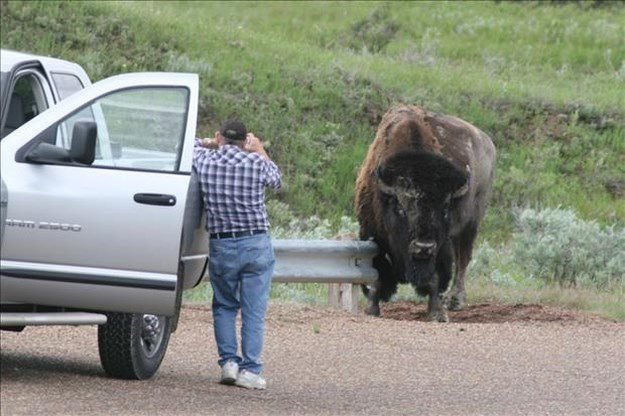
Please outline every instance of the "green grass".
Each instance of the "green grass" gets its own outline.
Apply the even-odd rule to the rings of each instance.
[[[136,71],[180,71],[200,74],[199,135],[210,136],[227,117],[238,116],[268,144],[268,150],[284,171],[285,187],[272,201],[289,213],[272,222],[278,226],[287,226],[291,218],[321,217],[337,231],[344,216],[353,217],[353,190],[356,174],[383,113],[394,102],[414,103],[466,119],[491,135],[498,149],[497,176],[491,207],[483,224],[479,240],[506,245],[514,230],[512,210],[519,207],[572,209],[581,219],[624,228],[625,222],[625,5],[613,1],[596,8],[594,2],[291,2],[88,2],[10,1],[1,3],[1,47],[55,56],[79,62],[95,80],[118,73]]]
[[[270,299],[277,301],[285,301],[310,304],[313,305],[323,305],[327,303],[328,295],[328,285],[322,284],[283,283],[282,283],[274,283],[271,290]],[[209,304],[212,300],[212,290],[209,283],[203,282],[196,287],[185,292],[183,296],[184,301],[188,303],[196,303]]]
[[[467,282],[468,304],[494,303],[511,305],[522,304],[539,304],[575,310],[582,310],[594,315],[609,319],[620,321],[625,321],[625,294],[622,290],[605,293],[592,290],[564,288],[557,286],[538,287],[530,285],[508,286],[498,284],[481,279],[477,279]],[[328,285],[320,284],[280,284],[272,284],[271,300],[279,302],[292,302],[303,303],[318,306],[327,305],[328,295]],[[197,287],[184,293],[184,301],[188,303],[197,303],[209,305],[212,298],[212,292],[208,283],[202,283]],[[427,299],[417,295],[410,285],[401,285],[393,299],[418,303],[426,303]],[[366,303],[364,296],[360,296],[359,301],[361,310],[365,307]]]

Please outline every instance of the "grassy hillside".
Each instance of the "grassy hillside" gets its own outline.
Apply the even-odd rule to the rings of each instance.
[[[306,219],[316,214],[331,233],[339,228],[342,217],[353,217],[353,186],[357,171],[381,117],[392,102],[408,102],[464,118],[490,134],[498,148],[497,179],[491,206],[480,237],[492,245],[508,244],[518,230],[519,208],[545,209],[559,207],[583,221],[621,230],[625,225],[625,7],[619,2],[344,2],[226,2],[9,2],[2,2],[1,47],[63,57],[81,63],[95,80],[120,72],[151,70],[198,72],[201,83],[198,135],[211,135],[228,116],[239,115],[256,134],[266,139],[271,153],[283,170],[287,186],[271,203],[276,225],[288,225],[293,216]]]
[[[267,139],[287,178],[288,187],[280,197],[300,216],[318,215],[336,220],[342,215],[351,215],[353,179],[380,118],[390,103],[399,101],[422,104],[430,109],[462,116],[493,136],[500,153],[495,205],[504,212],[514,205],[550,206],[559,205],[575,209],[583,218],[622,223],[625,219],[625,169],[622,164],[625,153],[625,46],[625,7],[592,8],[567,5],[492,3],[213,3],[3,2],[1,46],[60,56],[80,62],[96,80],[115,73],[139,70],[170,70],[199,72],[202,83],[199,134],[211,134],[227,116],[237,114],[247,121],[251,129]],[[489,227],[500,229],[504,224]]]

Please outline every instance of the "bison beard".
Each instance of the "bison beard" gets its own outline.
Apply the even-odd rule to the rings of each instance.
[[[410,282],[420,296],[426,296],[430,294],[431,284],[436,277],[436,273],[433,261],[427,260],[420,260],[411,262],[412,269],[407,282]]]

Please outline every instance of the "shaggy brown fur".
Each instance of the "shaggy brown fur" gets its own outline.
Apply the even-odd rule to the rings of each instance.
[[[375,139],[370,146],[356,182],[355,206],[361,230],[359,238],[364,239],[383,233],[382,224],[382,206],[374,197],[377,187],[374,179],[374,172],[384,158],[399,151],[419,148],[440,154],[442,146],[432,131],[430,124],[427,120],[428,116],[426,111],[419,107],[411,105],[396,105],[387,111],[378,128]]]

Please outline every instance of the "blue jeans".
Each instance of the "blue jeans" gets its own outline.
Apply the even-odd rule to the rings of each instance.
[[[236,361],[240,368],[258,374],[262,371],[261,355],[264,341],[265,317],[275,259],[270,237],[267,233],[239,238],[219,239],[211,239],[209,245],[209,274],[213,292],[212,306],[215,336],[219,357],[218,363],[221,367],[228,361]],[[238,348],[236,329],[236,316],[240,308],[242,323],[241,332],[241,347],[242,357],[237,354]]]

